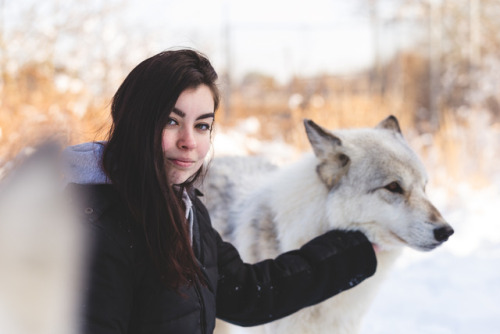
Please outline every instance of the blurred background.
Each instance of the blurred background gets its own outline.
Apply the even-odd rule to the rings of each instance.
[[[299,148],[307,148],[301,119],[308,117],[329,128],[374,125],[389,114],[397,116],[409,140],[415,140],[416,150],[445,169],[437,179],[444,181],[450,177],[469,178],[481,183],[494,176],[496,167],[490,160],[498,154],[500,107],[500,4],[497,0],[356,0],[350,1],[322,0],[298,1],[187,0],[181,1],[153,0],[72,0],[20,1],[0,0],[0,166],[22,148],[46,134],[57,135],[71,143],[104,138],[109,124],[109,101],[121,82],[133,67],[147,57],[169,48],[193,47],[207,54],[218,71],[224,100],[217,118],[220,127],[233,125],[240,120],[255,117],[259,123],[258,137],[269,139],[280,139]],[[431,157],[429,149],[441,149]]]
[[[70,144],[105,138],[110,124],[109,105],[112,96],[125,76],[142,60],[166,49],[192,47],[208,55],[219,74],[223,103],[217,115],[215,154],[262,154],[279,161],[291,160],[308,148],[302,124],[302,118],[310,118],[327,128],[373,126],[391,113],[398,118],[406,138],[422,158],[430,176],[429,194],[457,232],[442,249],[427,255],[406,254],[367,320],[367,333],[499,333],[500,230],[498,219],[500,213],[500,2],[496,0],[252,0],[105,0],[0,0],[0,180],[11,169],[16,156],[48,137]],[[410,299],[413,306],[400,304]]]

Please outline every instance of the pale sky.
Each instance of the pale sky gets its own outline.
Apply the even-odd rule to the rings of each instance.
[[[283,82],[295,75],[307,76],[321,74],[344,74],[370,66],[373,62],[375,46],[370,21],[368,0],[147,0],[88,0],[81,2],[62,0],[48,0],[41,3],[34,0],[21,0],[17,2],[5,2],[4,25],[25,22],[15,17],[16,7],[20,14],[35,2],[38,9],[36,21],[25,29],[40,29],[64,42],[59,44],[55,53],[68,67],[79,68],[93,65],[85,63],[86,54],[104,53],[109,60],[130,64],[135,64],[147,57],[165,49],[177,47],[193,47],[207,54],[220,74],[224,74],[229,65],[229,72],[234,79],[241,79],[246,72],[258,72],[274,76]],[[57,35],[55,28],[58,22],[88,9],[107,7],[104,11],[97,10],[97,17],[90,17],[82,27],[85,34],[76,41]],[[387,54],[405,42],[401,33],[396,33],[394,27],[384,25],[380,31],[379,55]],[[381,16],[386,18],[394,15],[395,8],[402,1],[394,0],[378,0]],[[32,57],[40,52],[31,52],[22,44],[27,42],[22,39],[17,47],[22,57]],[[77,49],[70,56],[66,56],[64,47]],[[10,44],[9,49],[15,49],[16,45]],[[52,15],[57,10],[57,17]]]
[[[226,66],[226,56],[230,54],[231,74],[239,78],[244,72],[255,71],[272,74],[283,80],[295,74],[309,75],[326,72],[345,73],[370,64],[373,59],[374,49],[367,4],[364,0],[349,1],[337,0],[254,0],[250,1],[238,0],[216,0],[212,1],[200,0],[170,1],[160,0],[129,0],[135,22],[139,25],[147,25],[163,38],[158,45],[177,46],[192,46],[208,54],[220,71]],[[230,33],[226,35],[228,26]]]

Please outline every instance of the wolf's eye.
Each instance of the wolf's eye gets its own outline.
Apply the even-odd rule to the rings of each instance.
[[[403,194],[403,192],[404,192],[402,188],[398,182],[394,181],[385,186],[384,188],[393,193]]]

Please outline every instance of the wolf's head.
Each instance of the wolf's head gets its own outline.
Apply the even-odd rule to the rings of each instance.
[[[371,129],[356,129],[331,132],[308,120],[304,121],[307,135],[318,160],[317,175],[328,190],[327,211],[331,227],[356,228],[364,232],[372,242],[386,249],[407,245],[418,250],[431,250],[443,243],[455,232],[429,200],[425,192],[427,176],[423,165],[415,153],[408,145],[403,137],[397,120],[394,116],[390,116]]]

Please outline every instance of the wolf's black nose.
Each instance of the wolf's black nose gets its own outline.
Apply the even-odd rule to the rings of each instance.
[[[447,241],[448,239],[454,232],[453,228],[450,227],[452,226],[447,225],[446,226],[434,229],[434,235],[436,240],[442,242]]]

